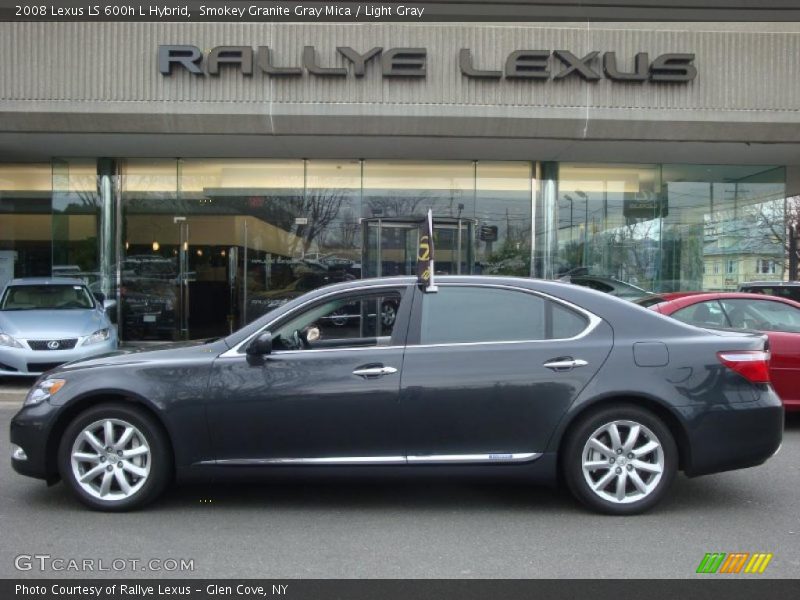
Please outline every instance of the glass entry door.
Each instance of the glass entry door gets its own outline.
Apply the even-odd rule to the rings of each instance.
[[[363,248],[362,269],[364,277],[374,277],[415,274],[420,224],[419,220],[388,218],[372,218],[363,220],[365,242]],[[473,256],[475,221],[471,219],[434,218],[434,238],[436,274],[472,274],[474,267]]]
[[[187,214],[140,214],[127,210],[124,221],[125,240],[120,265],[121,327],[125,340],[142,341],[197,339],[227,335],[237,324],[240,283],[236,258],[239,253],[235,241],[236,218],[227,216],[203,216]]]

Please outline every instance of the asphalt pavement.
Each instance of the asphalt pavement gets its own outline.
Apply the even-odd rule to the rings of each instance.
[[[10,457],[0,462],[0,577],[95,577],[392,578],[615,578],[714,577],[694,574],[705,552],[768,552],[774,555],[765,573],[754,577],[798,577],[800,563],[800,418],[789,419],[781,452],[761,467],[692,479],[679,475],[667,499],[654,511],[638,517],[607,517],[588,513],[564,491],[525,485],[456,481],[329,481],[175,487],[147,510],[122,515],[90,512],[74,501],[62,484],[48,488],[43,482],[19,476],[11,470]],[[0,384],[0,447],[8,449],[8,422],[21,403],[25,385]],[[168,560],[193,561],[193,571],[164,570],[176,566]],[[88,559],[96,571],[70,570]]]

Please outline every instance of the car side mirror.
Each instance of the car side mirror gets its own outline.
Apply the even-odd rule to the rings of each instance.
[[[118,305],[117,304],[116,300],[110,299],[106,299],[102,300],[102,305],[104,312],[114,308]]]
[[[93,295],[97,302],[103,305],[105,304],[106,298],[105,294],[101,292],[94,292]]]
[[[247,355],[252,356],[263,356],[272,353],[272,334],[268,332],[265,332],[260,334],[248,344],[246,351]]]

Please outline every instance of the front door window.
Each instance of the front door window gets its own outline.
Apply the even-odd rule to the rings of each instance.
[[[290,319],[273,331],[273,344],[276,350],[293,350],[335,348],[346,348],[390,345],[400,304],[400,293],[393,291],[380,294],[352,295],[338,297],[319,304],[298,316]]]

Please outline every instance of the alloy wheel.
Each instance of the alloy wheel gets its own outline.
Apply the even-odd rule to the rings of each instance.
[[[385,327],[390,327],[393,325],[396,318],[396,309],[394,305],[389,303],[383,305],[381,313],[382,323]]]
[[[138,492],[149,478],[151,466],[151,450],[146,438],[138,428],[126,421],[116,418],[105,418],[94,422],[83,428],[76,437],[71,450],[70,461],[73,477],[80,487],[92,497],[102,501],[119,501],[129,498]]]
[[[604,500],[619,504],[626,504],[642,500],[648,496],[657,488],[665,468],[664,450],[661,442],[652,430],[641,424],[630,420],[617,420],[602,425],[590,435],[583,448],[581,458],[583,474],[586,482],[593,493]]]

